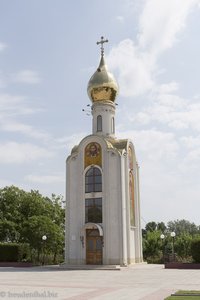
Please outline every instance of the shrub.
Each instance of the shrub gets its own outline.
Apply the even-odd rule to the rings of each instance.
[[[30,245],[27,243],[22,243],[18,244],[19,246],[19,250],[18,261],[23,262],[30,262],[31,260],[31,252]]]
[[[14,262],[18,261],[19,251],[19,246],[17,244],[11,243],[4,243],[0,244],[0,261],[3,262]]]
[[[200,238],[193,240],[191,244],[191,254],[194,261],[194,262],[199,263],[200,263]]]
[[[28,260],[29,256],[29,246],[28,244],[12,243],[0,243],[0,262],[11,262],[24,261]]]

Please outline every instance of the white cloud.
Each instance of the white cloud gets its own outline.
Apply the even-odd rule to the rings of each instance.
[[[13,74],[12,75],[11,77],[12,81],[20,83],[35,84],[37,84],[41,82],[41,78],[37,72],[32,70],[28,70],[28,69],[26,70],[22,70],[17,73]]]
[[[127,39],[121,42],[120,41],[119,46],[113,47],[108,57],[108,64],[111,69],[116,69],[119,71],[118,78],[120,85],[120,92],[122,96],[133,96],[142,94],[153,87],[154,85],[153,81],[151,77],[151,73],[154,66],[149,56],[137,50],[139,49],[135,46],[133,40]]]
[[[154,122],[158,122],[159,124],[163,124],[167,126],[176,130],[189,129],[200,131],[200,104],[193,100],[188,100],[172,94],[158,94],[149,106],[143,108],[139,113],[135,113],[129,116],[130,121],[138,122],[136,124],[154,124]]]
[[[5,43],[0,42],[0,51],[3,51],[7,46]]]
[[[199,0],[170,0],[166,1],[154,0],[146,0],[145,3],[144,8],[139,20],[139,34],[136,42],[129,39],[126,39],[122,41],[116,46],[112,48],[108,56],[109,66],[114,70],[118,70],[118,77],[121,95],[127,97],[145,94],[149,90],[155,90],[157,86],[156,79],[160,71],[158,67],[158,59],[165,51],[173,46],[176,41],[179,34],[186,24],[187,17],[191,11],[199,2]],[[161,88],[173,88],[174,90],[178,88],[178,84],[171,84],[171,86],[164,86]]]
[[[184,154],[182,163],[180,163],[179,167],[182,172],[188,174],[188,172],[193,176],[190,176],[192,183],[196,180],[198,181],[199,180],[200,172],[199,168],[200,162],[200,135],[194,136],[189,135],[191,136],[182,136],[180,139],[180,146],[182,147]]]
[[[171,133],[166,133],[152,129],[150,130],[127,131],[120,135],[120,137],[130,137],[135,145],[136,153],[140,168],[140,179],[141,201],[141,214],[144,219],[148,221],[146,216],[153,216],[152,219],[161,221],[169,220],[173,215],[170,211],[171,207],[173,207],[175,195],[173,195],[174,191],[179,185],[181,176],[175,168],[180,148],[175,136]],[[174,207],[175,215],[177,211]]]
[[[166,159],[164,168],[161,164],[145,164],[141,166],[140,170],[141,210],[141,214],[145,220],[150,221],[154,220],[167,222],[166,221],[177,219],[189,219],[199,225],[199,217],[194,207],[198,207],[199,199],[199,183],[192,181],[190,175],[188,174],[188,170],[184,173],[179,169],[178,165],[179,159],[174,164],[167,167],[168,161]],[[199,173],[196,169],[194,173],[199,179]]]
[[[157,162],[162,162],[163,159],[174,160],[177,156],[179,150],[179,146],[173,133],[163,132],[158,130],[152,129],[148,130],[141,130],[127,131],[119,133],[119,137],[121,138],[125,138],[129,137],[134,143],[135,144],[137,153],[141,156],[141,159],[145,158],[146,161]]]
[[[199,181],[200,171],[199,167],[200,161],[200,141],[199,136],[193,137],[184,137],[180,138],[174,134],[151,129],[152,130],[143,130],[127,131],[119,134],[120,137],[125,138],[130,137],[135,145],[136,153],[140,167],[140,180],[141,202],[141,214],[144,219],[148,221],[154,220],[161,221],[166,221],[183,218],[188,219],[188,215],[194,217],[193,221],[199,223],[198,216],[195,212],[195,210],[190,210],[190,214],[188,214],[188,198],[192,207],[193,206],[198,205],[199,197]],[[151,220],[147,218],[150,216]]]
[[[3,74],[1,70],[0,73],[0,88],[5,88],[6,86],[6,82]]]
[[[16,164],[28,163],[42,159],[49,158],[53,156],[53,154],[51,151],[33,144],[27,143],[5,142],[7,143],[1,143],[0,146],[0,163],[3,164],[7,164],[18,163]]]
[[[153,91],[160,94],[169,94],[178,90],[179,88],[179,84],[177,82],[173,81],[171,82],[170,82],[166,84],[160,84],[160,86],[156,86],[156,89]]]
[[[32,127],[32,126],[24,124],[20,122],[13,120],[11,120],[7,119],[5,123],[5,119],[2,123],[0,119],[0,129],[4,131],[21,133],[22,134],[26,135],[29,137],[35,138],[37,139],[41,139],[44,141],[46,141],[50,139],[51,137],[49,134],[43,131],[37,130]]]
[[[31,107],[32,103],[30,105],[29,100],[22,96],[21,96],[6,94],[0,94],[0,131],[11,132],[19,133],[27,136],[31,138],[40,139],[44,141],[45,142],[51,139],[51,138],[50,134],[42,130],[36,129],[32,126],[27,124],[25,124],[20,120],[18,121],[19,118],[24,115],[34,114],[35,113],[41,111],[41,109]]]
[[[65,181],[64,174],[56,175],[35,175],[31,174],[29,175],[28,175],[24,178],[27,180],[34,183],[48,184],[52,184],[60,182],[63,183]]]
[[[82,132],[83,133],[74,134],[70,136],[63,137],[56,139],[56,147],[59,148],[65,148],[66,150],[66,151],[70,152],[74,146],[79,144],[80,142],[87,134]]]
[[[47,132],[35,129],[34,128],[33,126],[25,124],[21,121],[16,120],[20,117],[20,116],[32,114],[37,112],[41,110],[40,109],[31,107],[30,103],[28,103],[29,101],[24,97],[15,95],[5,94],[0,94],[0,130],[3,131],[20,133],[34,138],[41,139],[45,141],[49,140],[51,138],[49,134]]]
[[[120,15],[116,17],[116,20],[120,22],[121,23],[125,22],[124,21],[124,17]]]
[[[24,96],[14,95],[3,93],[4,94],[0,94],[0,109],[1,117],[4,116],[11,116],[29,114],[39,110],[30,107],[30,105],[27,100]]]
[[[181,139],[181,141],[185,146],[186,147],[189,149],[192,149],[197,147],[200,148],[200,135],[196,136],[195,137],[190,135],[191,136],[187,136],[181,137],[180,141]]]
[[[167,49],[173,46],[177,38],[177,34],[184,28],[188,15],[193,7],[199,3],[199,0],[169,0],[165,1],[155,0],[146,0],[143,12],[140,17],[139,24],[140,31],[138,39],[140,49],[149,50],[153,55],[157,55],[161,53]]]

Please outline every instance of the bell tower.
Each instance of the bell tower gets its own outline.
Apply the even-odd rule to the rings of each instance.
[[[99,66],[90,79],[88,83],[87,91],[92,104],[91,108],[92,120],[92,133],[84,138],[78,145],[73,148],[67,159],[66,166],[66,210],[65,263],[71,265],[83,264],[99,265],[97,264],[126,266],[129,264],[142,262],[142,241],[140,219],[139,171],[133,143],[128,139],[117,139],[115,132],[115,117],[116,105],[115,101],[119,90],[118,85],[114,77],[108,70],[104,56],[104,44],[109,41],[101,36],[101,40],[96,44],[101,46],[101,54]]]

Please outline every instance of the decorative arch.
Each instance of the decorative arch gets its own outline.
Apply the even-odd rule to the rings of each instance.
[[[81,232],[81,236],[84,236],[85,230],[88,229],[97,229],[99,231],[99,235],[102,236],[103,236],[103,227],[102,229],[101,225],[95,223],[89,222],[91,223],[87,223],[82,227]]]

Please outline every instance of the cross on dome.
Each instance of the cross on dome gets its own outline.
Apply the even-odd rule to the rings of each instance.
[[[103,35],[101,38],[101,41],[99,41],[98,40],[97,45],[101,44],[101,48],[100,46],[101,51],[101,55],[103,58],[104,54],[104,49],[103,44],[109,41],[107,40],[109,39],[104,39]]]
[[[92,103],[96,103],[96,102],[104,104],[108,102],[110,103],[113,102],[114,104],[118,91],[118,85],[114,77],[108,70],[105,62],[104,55],[104,43],[108,42],[109,41],[102,36],[100,41],[96,42],[98,46],[100,43],[101,49],[101,56],[99,65],[97,69],[90,79],[88,83],[87,91],[90,99],[91,99]]]

